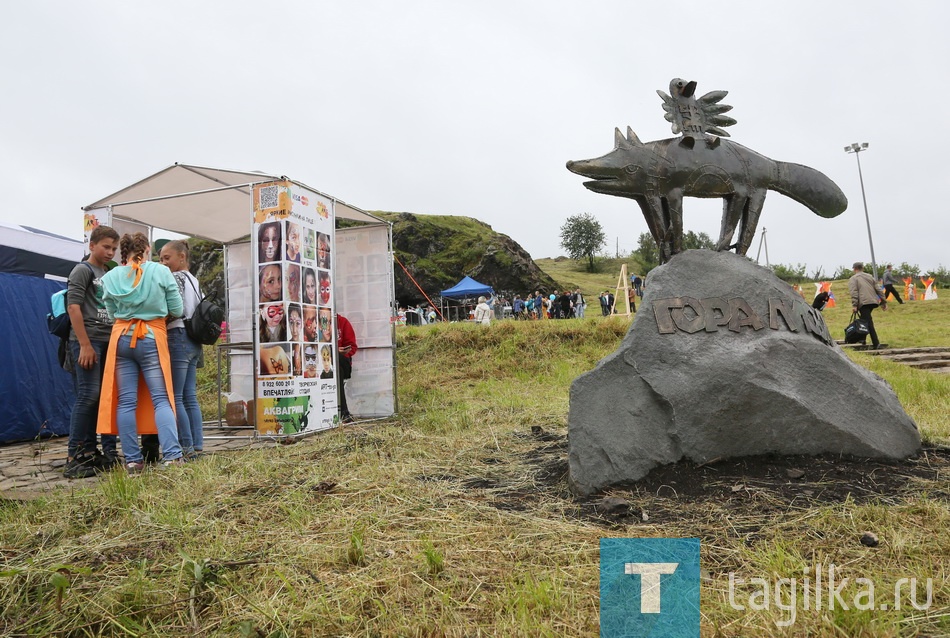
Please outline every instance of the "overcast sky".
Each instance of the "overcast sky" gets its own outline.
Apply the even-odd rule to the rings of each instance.
[[[634,201],[588,192],[564,162],[603,155],[613,147],[613,128],[631,126],[644,141],[672,137],[657,94],[674,76],[698,81],[697,95],[719,89],[729,91],[732,139],[774,159],[809,165],[834,179],[849,198],[849,209],[837,219],[825,220],[777,193],[769,194],[762,217],[771,263],[807,263],[809,273],[870,258],[857,164],[842,148],[853,141],[871,144],[861,158],[877,261],[949,267],[950,216],[945,205],[950,161],[942,139],[950,88],[948,82],[950,4],[937,1],[757,2],[514,2],[351,2],[49,1],[4,3],[1,30],[0,168],[7,177],[0,221],[32,225],[81,239],[81,207],[177,162],[286,175],[363,209],[471,216],[510,236],[537,258],[561,255],[559,228],[568,216],[589,211],[603,224],[612,250],[630,251],[647,225]],[[685,200],[685,228],[719,236],[720,200]],[[755,258],[759,235],[749,252]]]

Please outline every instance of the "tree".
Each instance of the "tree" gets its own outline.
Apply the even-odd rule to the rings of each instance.
[[[642,270],[646,273],[659,265],[659,252],[656,243],[651,234],[647,233],[641,233],[638,238],[638,248],[631,253],[641,266]],[[687,231],[683,238],[683,250],[694,249],[702,249],[715,250],[716,246],[707,233],[701,232]]]
[[[911,265],[906,262],[902,262],[899,266],[894,269],[897,276],[910,277],[916,278],[920,276],[921,271],[919,266],[915,264]]]
[[[606,237],[601,225],[590,213],[585,213],[568,217],[561,229],[561,245],[568,253],[571,258],[577,260],[588,258],[588,271],[594,272],[594,256],[605,243]]]
[[[647,273],[654,268],[659,265],[659,252],[655,241],[650,233],[641,233],[638,238],[638,246],[636,250],[632,251],[631,256],[635,258],[639,264],[643,273]]]
[[[806,279],[806,265],[800,263],[796,265],[772,264],[771,269],[778,278],[789,283],[800,283]]]
[[[853,276],[854,272],[851,268],[844,266],[839,266],[832,277],[833,280],[849,279]]]
[[[716,245],[707,233],[703,232],[697,233],[688,230],[684,236],[683,245],[684,249],[701,249],[714,250],[716,249]]]

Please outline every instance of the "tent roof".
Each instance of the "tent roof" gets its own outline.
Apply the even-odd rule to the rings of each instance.
[[[466,275],[460,282],[453,287],[442,291],[441,294],[444,297],[451,297],[455,298],[472,296],[489,293],[493,293],[492,287],[481,283]]]
[[[175,164],[82,208],[88,210],[113,206],[113,218],[138,222],[149,226],[224,243],[229,243],[248,236],[250,232],[249,201],[251,187],[255,184],[289,178],[256,172],[237,171],[180,164]],[[294,183],[334,200],[336,217],[372,224],[387,223],[378,218],[299,182]]]
[[[28,275],[61,278],[66,277],[72,269],[84,256],[85,243],[26,226],[10,225],[0,223],[0,271]]]

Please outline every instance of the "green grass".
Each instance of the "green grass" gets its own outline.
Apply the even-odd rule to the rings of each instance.
[[[565,435],[570,382],[616,348],[630,324],[625,318],[497,323],[488,328],[459,324],[399,329],[398,361],[400,414],[377,425],[336,430],[290,445],[217,454],[184,468],[133,477],[114,472],[90,487],[57,491],[33,502],[0,501],[0,635],[127,636],[596,636],[598,632],[598,541],[603,536],[699,537],[703,542],[702,624],[704,636],[933,636],[950,634],[950,505],[945,474],[932,481],[908,478],[906,489],[870,501],[787,505],[765,490],[748,487],[748,507],[686,498],[661,500],[653,493],[628,495],[638,509],[655,514],[649,522],[599,520],[567,491],[563,442],[548,442],[538,434]],[[904,576],[933,577],[936,597],[930,611],[798,611],[796,625],[778,630],[779,610],[737,612],[728,605],[728,571],[745,577],[799,574],[803,568],[831,562],[884,588]],[[950,445],[950,378],[853,352],[852,357],[888,380],[930,443]],[[893,344],[948,345],[946,300],[875,313],[883,339]],[[855,540],[863,529],[875,530],[883,542],[872,551]],[[834,332],[841,332],[844,308],[825,312]],[[676,508],[663,523],[654,522],[661,508]]]
[[[918,347],[940,345],[950,345],[950,340],[947,336],[950,331],[950,299],[945,296],[936,300],[906,302],[902,305],[892,302],[887,304],[887,310],[876,309],[873,313],[875,327],[881,341],[892,347]],[[836,308],[825,309],[824,316],[833,337],[842,340],[844,328],[851,320],[851,310],[846,281],[837,281],[832,283],[832,290],[837,298]],[[812,287],[808,294],[814,292]]]
[[[597,257],[595,262],[596,266],[596,272],[587,272],[586,262],[562,258],[547,258],[534,260],[539,268],[558,282],[560,288],[572,290],[579,287],[586,296],[589,310],[592,301],[596,308],[598,294],[605,290],[616,291],[622,263],[627,263],[628,281],[631,274],[643,274],[635,258],[609,258]]]

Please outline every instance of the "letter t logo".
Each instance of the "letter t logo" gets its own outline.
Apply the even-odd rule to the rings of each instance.
[[[673,574],[680,563],[624,563],[624,573],[629,575],[640,574],[641,582],[640,611],[645,614],[659,614],[661,610],[661,595],[660,574]]]

